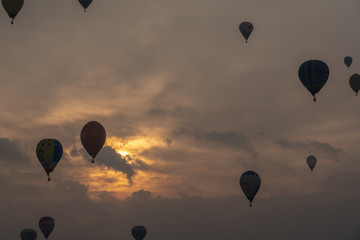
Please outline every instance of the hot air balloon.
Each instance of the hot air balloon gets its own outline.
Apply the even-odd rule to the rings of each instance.
[[[86,10],[92,2],[94,0],[78,0],[80,4],[81,4],[84,9],[85,13],[86,11]]]
[[[13,24],[14,19],[21,9],[24,3],[24,0],[2,0],[2,4],[5,10],[9,16],[12,20],[11,24]]]
[[[106,133],[104,128],[99,122],[95,121],[90,121],[82,128],[81,133],[81,142],[85,149],[89,154],[92,158],[92,163],[94,163],[94,159],[98,153],[102,148],[106,140]]]
[[[311,170],[311,172],[312,172],[316,164],[317,160],[315,156],[311,155],[307,157],[306,161]]]
[[[63,152],[63,149],[61,144],[58,140],[54,139],[42,139],[38,144],[36,148],[36,153],[37,157],[44,169],[48,176],[48,181],[50,181],[50,175],[49,175],[54,169],[60,160],[62,156]]]
[[[349,82],[350,86],[356,94],[357,97],[358,94],[359,89],[360,91],[360,75],[358,74],[354,74],[350,77]]]
[[[53,218],[46,216],[44,217],[42,217],[39,221],[39,227],[41,231],[47,240],[53,230],[55,226],[55,222]]]
[[[352,63],[352,58],[349,56],[348,56],[344,58],[344,62],[345,64],[348,68],[348,70],[351,65]]]
[[[243,22],[239,25],[239,29],[242,34],[244,37],[246,41],[246,43],[254,28],[253,24],[249,22]]]
[[[144,239],[145,235],[146,237],[147,232],[146,228],[143,226],[134,226],[131,231],[132,235],[133,236],[135,240],[140,240]]]
[[[301,65],[298,71],[298,75],[302,83],[313,96],[313,100],[316,101],[315,94],[319,92],[326,82],[329,76],[329,69],[326,63],[323,62],[319,60],[310,60],[301,64]]]
[[[252,171],[247,171],[241,175],[240,180],[239,179],[240,186],[247,199],[250,201],[250,207],[252,207],[252,202],[259,189],[261,184],[261,180],[259,176],[256,172]]]
[[[33,229],[23,229],[20,233],[21,240],[36,240],[37,236],[37,232]]]

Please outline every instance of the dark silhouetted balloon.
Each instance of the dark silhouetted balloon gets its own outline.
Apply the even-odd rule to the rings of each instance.
[[[252,32],[254,28],[253,24],[249,22],[243,22],[239,25],[239,29],[240,31],[244,37],[247,43],[247,41]]]
[[[33,229],[23,229],[20,233],[21,240],[36,240],[37,236],[37,232]]]
[[[306,161],[311,170],[311,172],[312,172],[317,162],[317,160],[315,156],[311,155],[307,157]]]
[[[55,226],[55,222],[53,218],[46,216],[44,217],[42,217],[39,221],[39,227],[41,231],[47,240],[53,230]]]
[[[48,181],[50,181],[50,176],[49,174],[53,171],[60,160],[62,156],[63,152],[63,149],[61,144],[58,140],[54,139],[42,139],[38,144],[36,148],[36,153],[37,157],[44,169],[48,176]]]
[[[261,180],[259,176],[256,172],[252,171],[247,171],[241,175],[240,180],[239,179],[240,186],[246,197],[250,202],[250,207],[252,206],[252,202],[257,193],[259,189],[261,184]]]
[[[348,56],[344,58],[344,62],[345,64],[348,68],[348,70],[351,65],[352,63],[352,58],[349,56]]]
[[[326,82],[329,76],[329,69],[326,63],[323,62],[319,60],[311,60],[304,62],[300,67],[298,71],[298,75],[302,83],[306,88],[313,96],[313,100],[316,101],[315,94],[319,92]]]
[[[102,148],[106,140],[106,133],[105,129],[99,122],[95,121],[90,121],[82,128],[81,133],[81,140],[82,144],[86,150],[92,158],[92,162],[94,162],[94,159],[98,153]]]
[[[79,0],[79,2],[82,6],[82,8],[83,6],[85,13],[87,9],[92,2],[94,0]]]
[[[12,20],[11,24],[13,24],[14,19],[17,15],[21,9],[24,3],[24,0],[2,0],[2,4],[4,8],[8,15]]]
[[[358,74],[354,74],[350,77],[349,82],[350,86],[356,94],[356,96],[357,96],[360,89],[360,75]]]
[[[134,226],[131,231],[132,235],[133,236],[135,240],[140,240],[144,239],[145,235],[146,237],[147,232],[146,228],[143,226]]]

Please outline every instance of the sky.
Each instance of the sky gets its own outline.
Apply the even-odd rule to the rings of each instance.
[[[261,0],[257,1],[213,0],[182,1],[166,0],[141,1],[94,0],[85,14],[77,0],[55,1],[26,0],[13,25],[4,10],[0,11],[1,46],[0,71],[0,190],[1,233],[4,239],[19,239],[20,230],[34,227],[40,240],[44,239],[37,225],[42,216],[52,216],[57,224],[49,239],[58,240],[132,239],[130,231],[134,225],[145,225],[148,233],[144,240],[165,240],[202,239],[206,240],[235,239],[359,239],[360,162],[359,101],[348,82],[351,75],[360,72],[358,17],[359,0],[315,0]],[[298,68],[305,60],[320,59],[330,67],[330,77],[315,101],[298,79]],[[45,138],[55,138],[62,143],[64,153],[49,182],[35,154],[36,143]],[[94,164],[80,142],[80,130],[88,121],[99,121],[106,128],[107,139]],[[241,174],[249,170],[256,171],[261,178],[261,186],[251,208],[238,183]],[[237,28],[242,21],[252,21],[254,29],[247,44]],[[308,155],[317,156],[317,164],[312,174],[305,162]],[[348,71],[343,61],[345,56],[352,56],[353,63]]]

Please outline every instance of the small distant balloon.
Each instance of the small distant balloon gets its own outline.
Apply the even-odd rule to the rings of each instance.
[[[106,140],[106,133],[105,129],[99,122],[95,121],[90,121],[82,128],[81,133],[81,142],[85,149],[89,154],[92,158],[92,163],[94,163],[94,159],[98,153],[102,148]]]
[[[353,60],[352,59],[350,56],[348,56],[344,58],[344,62],[345,64],[348,68],[348,70],[351,65]]]
[[[147,233],[147,231],[145,227],[143,226],[134,226],[131,231],[132,235],[133,236],[135,240],[143,240]]]
[[[92,2],[94,0],[78,0],[80,4],[81,4],[84,9],[85,13],[87,10],[87,9]]]
[[[325,84],[328,79],[329,75],[329,69],[326,63],[323,62],[319,60],[310,60],[303,63],[302,63],[298,71],[298,75],[302,83],[306,88],[313,96],[313,101],[317,101],[316,100],[315,94],[319,92],[320,90]]]
[[[311,172],[312,172],[317,162],[317,160],[315,156],[311,155],[307,157],[306,161],[311,170]]]
[[[243,22],[239,25],[239,29],[246,41],[247,44],[248,39],[252,32],[254,28],[253,24],[250,22]]]
[[[256,195],[259,189],[261,184],[261,180],[259,175],[256,172],[252,171],[247,171],[241,175],[240,180],[239,179],[240,186],[247,199],[250,201],[250,205],[248,206],[252,207],[252,202]]]
[[[7,13],[10,18],[12,19],[11,23],[12,25],[15,18],[20,11],[23,6],[24,2],[24,0],[2,0],[2,3],[3,7]]]
[[[349,84],[350,86],[356,94],[356,96],[357,96],[360,89],[360,75],[358,74],[354,74],[350,77],[349,82]]]
[[[50,176],[49,174],[53,171],[60,160],[62,156],[63,152],[63,149],[61,144],[58,140],[54,139],[42,139],[38,144],[36,148],[36,154],[38,159],[43,167],[45,171],[48,176],[48,181],[50,181]]]
[[[39,221],[39,227],[41,231],[47,240],[53,230],[55,226],[55,222],[53,218],[46,216],[44,217],[42,217]]]
[[[37,232],[33,229],[23,229],[20,233],[21,240],[36,240],[37,236]]]

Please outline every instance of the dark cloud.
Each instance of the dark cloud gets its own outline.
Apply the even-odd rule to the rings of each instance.
[[[142,152],[142,156],[149,158],[147,159],[155,160],[158,162],[166,162],[166,166],[170,167],[174,164],[180,164],[178,165],[188,164],[194,161],[194,159],[199,159],[199,155],[196,155],[198,154],[187,151],[182,150],[184,149],[175,148],[153,147]],[[153,167],[152,165],[152,171],[154,168]]]
[[[156,109],[151,109],[148,111],[148,115],[152,117],[162,117],[167,116],[168,113],[169,112],[164,109],[160,108],[154,108]]]
[[[71,149],[70,153],[69,153],[71,157],[75,157],[80,156],[80,154],[79,150],[75,147],[72,149]]]
[[[210,143],[214,143],[235,149],[241,149],[246,151],[252,154],[256,154],[256,150],[250,141],[247,136],[239,132],[230,131],[224,132],[214,131],[216,130],[206,132],[200,129],[195,129],[185,126],[181,126],[176,129],[172,131],[172,136],[175,137],[187,136],[195,139],[198,141],[204,141]]]
[[[111,168],[117,171],[123,172],[127,177],[131,185],[133,183],[132,178],[135,174],[135,170],[132,165],[127,162],[126,158],[125,158],[120,154],[116,152],[116,150],[108,146],[105,146],[99,153],[96,158],[96,162],[100,164]]]
[[[279,146],[290,149],[307,151],[310,154],[322,153],[325,154],[330,157],[336,158],[340,155],[345,153],[345,151],[340,148],[335,147],[327,143],[312,140],[304,141],[296,141],[281,139],[275,141]]]
[[[195,109],[187,107],[176,107],[170,110],[169,110],[162,108],[154,108],[149,110],[147,114],[151,117],[162,117],[160,118],[167,117],[171,117],[175,118],[184,117],[191,117],[193,118],[197,113],[197,111]]]
[[[248,202],[245,197],[241,195],[229,197],[204,199],[195,197],[185,197],[180,199],[162,198],[153,198],[149,201],[139,201],[139,197],[150,197],[149,192],[141,190],[125,201],[115,199],[111,202],[99,201],[93,201],[86,196],[86,189],[73,182],[64,182],[64,188],[71,194],[75,194],[76,197],[55,205],[51,201],[31,202],[26,206],[18,206],[16,212],[11,204],[1,208],[7,220],[1,224],[5,230],[1,233],[4,239],[15,239],[21,229],[25,226],[30,226],[37,229],[37,221],[44,215],[51,215],[56,220],[56,226],[51,238],[58,239],[127,239],[131,239],[131,228],[136,225],[144,225],[148,231],[147,239],[152,240],[157,239],[161,240],[170,239],[176,240],[187,239],[204,239],[208,240],[231,239],[276,239],[283,240],[287,239],[300,240],[306,239],[308,240],[325,239],[329,240],[348,239],[354,240],[360,238],[360,231],[358,227],[357,212],[354,208],[357,204],[358,195],[350,197],[337,195],[327,192],[310,195],[276,196],[269,198],[263,198],[259,196],[255,199],[253,208],[248,208]]]
[[[171,134],[175,137],[179,137],[183,135],[193,136],[194,135],[194,131],[189,128],[189,127],[184,126],[180,126],[176,128],[177,129],[172,130]]]
[[[127,178],[132,186],[133,182],[132,176],[133,177],[136,173],[136,169],[140,169],[143,170],[148,168],[147,164],[145,163],[140,159],[136,158],[134,159],[130,156],[123,156],[120,154],[116,152],[116,150],[108,146],[105,146],[99,153],[96,158],[96,162],[100,164],[111,168],[117,171],[123,172],[127,177]],[[130,161],[134,162],[131,164],[128,162]]]
[[[13,142],[6,138],[0,138],[0,160],[12,164],[21,164],[29,160],[29,158],[23,153],[19,150],[19,145],[15,142]]]
[[[172,139],[168,138],[167,138],[163,141],[168,145],[166,146],[170,146],[172,142]]]
[[[212,132],[207,132],[202,135],[205,140],[211,141],[218,142],[231,147],[234,148],[242,148],[247,151],[251,153],[252,153],[256,152],[253,146],[249,140],[244,134],[236,132],[228,132],[222,133],[215,131],[210,131]]]
[[[151,192],[150,191],[140,190],[139,191],[132,193],[132,195],[127,199],[131,201],[136,200],[149,200],[153,198],[153,196]]]

